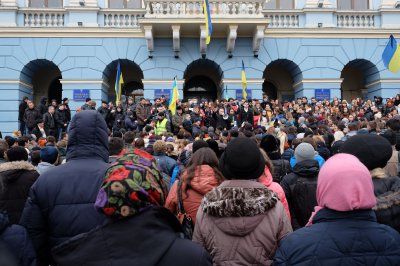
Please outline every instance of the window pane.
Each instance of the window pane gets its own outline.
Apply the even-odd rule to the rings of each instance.
[[[30,7],[35,8],[41,8],[45,7],[45,0],[31,0],[30,3]]]
[[[351,0],[338,0],[337,4],[337,6],[338,4],[337,9],[347,10],[350,10],[351,8]]]
[[[116,8],[116,9],[120,8],[124,8],[124,0],[109,0],[109,8]]]
[[[127,0],[127,8],[141,8],[141,2],[143,1],[139,0]]]
[[[267,9],[276,9],[277,7],[277,0],[272,0],[268,2],[269,3],[264,4],[264,8]]]
[[[368,8],[368,0],[353,0],[353,9],[356,10],[367,10]]]
[[[280,0],[280,7],[278,8],[283,9],[293,9],[294,7],[294,0]]]
[[[51,8],[58,8],[62,7],[62,0],[48,0],[48,7]]]

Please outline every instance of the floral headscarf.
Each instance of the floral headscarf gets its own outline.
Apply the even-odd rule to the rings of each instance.
[[[107,170],[105,179],[96,199],[95,207],[108,216],[116,218],[123,218],[132,216],[152,206],[164,206],[166,195],[166,191],[162,181],[162,177],[155,159],[148,153],[139,149],[125,149],[119,156],[115,163]]]

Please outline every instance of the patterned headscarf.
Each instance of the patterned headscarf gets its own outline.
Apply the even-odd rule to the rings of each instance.
[[[125,149],[119,156],[114,164],[107,170],[104,182],[99,192],[96,200],[95,207],[108,216],[116,218],[123,218],[132,216],[152,206],[164,206],[166,195],[166,191],[162,181],[162,177],[155,159],[148,153],[139,149]]]

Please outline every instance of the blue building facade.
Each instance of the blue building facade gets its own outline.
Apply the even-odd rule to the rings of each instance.
[[[334,1],[302,0],[240,1],[234,0],[210,1],[214,29],[210,46],[205,44],[204,18],[201,6],[203,1],[125,0],[28,0],[0,0],[0,129],[7,134],[18,127],[18,105],[23,97],[27,96],[37,102],[43,96],[59,100],[69,97],[71,110],[81,106],[86,95],[98,102],[115,99],[114,87],[117,63],[121,64],[125,84],[124,95],[143,96],[152,99],[162,94],[168,94],[172,86],[173,77],[177,76],[180,98],[202,95],[209,98],[240,97],[242,60],[245,66],[249,90],[252,98],[261,99],[263,92],[276,99],[291,99],[299,97],[350,98],[359,97],[370,98],[374,96],[391,97],[400,92],[400,74],[391,73],[384,67],[381,56],[390,35],[400,36],[400,5],[399,1],[371,0]]]

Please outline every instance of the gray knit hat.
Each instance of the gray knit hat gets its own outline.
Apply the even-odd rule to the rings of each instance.
[[[312,145],[308,143],[302,143],[298,145],[295,150],[295,154],[296,162],[298,163],[305,160],[313,160],[316,153]]]

